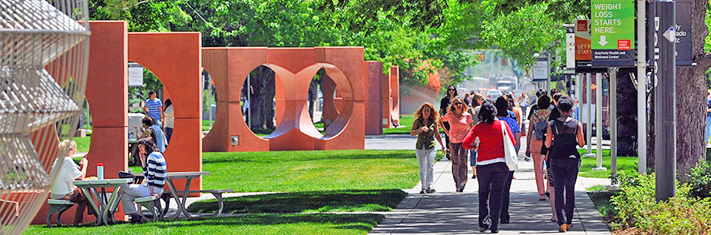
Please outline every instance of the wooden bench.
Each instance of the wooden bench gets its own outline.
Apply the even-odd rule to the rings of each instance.
[[[72,202],[67,200],[52,199],[48,199],[49,208],[48,213],[46,218],[46,222],[49,228],[53,227],[52,226],[51,221],[51,217],[56,211],[57,213],[56,219],[57,225],[58,226],[62,226],[61,221],[61,214],[76,204]]]
[[[189,193],[210,193],[217,199],[218,203],[218,210],[215,216],[220,216],[224,206],[222,194],[225,193],[229,193],[233,192],[233,189],[221,189],[219,190],[203,190],[193,191],[189,191]]]
[[[152,219],[155,223],[160,216],[161,220],[164,215],[164,213],[161,207],[160,201],[159,198],[153,196],[149,196],[147,197],[135,198],[135,202],[139,205],[138,211],[140,216],[143,217],[143,215],[141,212],[141,206],[146,208],[151,212],[153,216]],[[156,211],[157,209],[158,213],[156,215]]]

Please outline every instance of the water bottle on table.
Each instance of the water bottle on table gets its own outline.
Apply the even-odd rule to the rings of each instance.
[[[97,177],[99,180],[103,180],[104,178],[104,176],[103,163],[98,163],[97,166]]]

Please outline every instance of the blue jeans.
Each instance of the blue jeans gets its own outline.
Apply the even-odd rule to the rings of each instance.
[[[172,135],[173,129],[173,128],[166,127],[165,130],[166,137],[167,143],[166,143],[167,145],[170,141]]]
[[[477,157],[477,153],[478,155],[477,151],[473,150],[469,150],[470,152],[470,166],[474,167],[475,165],[476,167]]]
[[[711,133],[711,116],[707,116],[706,128],[705,135],[705,142],[708,143]]]

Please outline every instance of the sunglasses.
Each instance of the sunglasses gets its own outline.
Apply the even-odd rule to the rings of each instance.
[[[448,89],[448,91],[455,91],[455,89]]]
[[[453,105],[462,105],[462,103],[453,103]]]

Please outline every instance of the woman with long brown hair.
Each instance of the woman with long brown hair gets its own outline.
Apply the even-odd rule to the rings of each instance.
[[[468,171],[467,166],[468,151],[462,146],[462,142],[473,125],[473,120],[470,113],[466,112],[468,108],[464,101],[460,98],[454,98],[449,108],[449,112],[440,119],[439,122],[440,126],[443,127],[445,133],[449,138],[449,151],[452,163],[452,170],[457,192],[463,192],[465,186],[467,182],[467,175]],[[444,123],[448,123],[450,127],[450,130],[444,129]]]
[[[445,153],[445,149],[436,122],[439,117],[439,115],[432,104],[425,102],[418,109],[414,114],[414,120],[410,134],[413,136],[417,136],[416,151],[416,156],[418,160],[420,170],[421,188],[420,194],[428,193],[432,193],[436,192],[433,186],[433,167],[436,154],[436,150],[434,140],[435,136],[442,149],[443,153]]]

